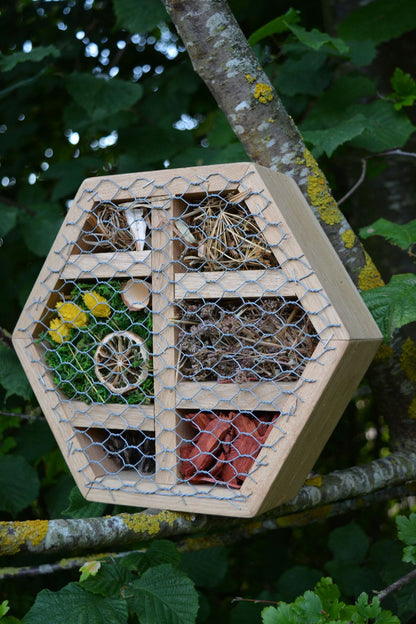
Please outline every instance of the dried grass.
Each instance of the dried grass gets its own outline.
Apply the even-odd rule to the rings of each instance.
[[[180,259],[183,263],[191,268],[198,268],[206,271],[223,270],[237,268],[246,270],[255,268],[277,266],[277,262],[271,250],[267,245],[262,233],[255,219],[241,200],[242,196],[247,197],[247,192],[236,195],[229,194],[224,198],[217,195],[210,196],[189,213],[185,214],[183,218],[195,240],[195,244],[191,246],[187,240],[185,249]]]
[[[178,348],[180,352],[179,369],[182,375],[187,378],[202,381],[230,380],[240,383],[248,381],[269,380],[293,381],[300,377],[318,342],[317,336],[310,320],[299,303],[278,298],[264,298],[251,303],[237,302],[206,303],[200,302],[183,302],[180,307],[179,333]]]

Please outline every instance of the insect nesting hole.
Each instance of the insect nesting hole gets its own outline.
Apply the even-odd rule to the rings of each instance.
[[[143,200],[124,202],[120,204],[110,201],[99,202],[89,214],[77,247],[81,249],[75,249],[75,254],[80,250],[90,252],[144,250],[148,224],[149,204]]]
[[[125,431],[110,431],[108,437],[103,441],[103,445],[107,453],[108,457],[112,459],[119,469],[134,469],[143,474],[153,474],[155,470],[155,442],[154,435],[149,432],[127,430]]]
[[[275,298],[265,298],[250,302],[233,300],[208,303],[201,301],[183,301],[179,307],[179,370],[183,377],[200,381],[212,381],[231,380],[238,383],[263,380],[295,381],[299,378],[318,344],[318,338],[311,321],[299,302]]]
[[[143,475],[152,475],[155,471],[155,443],[154,432],[134,430],[110,430],[92,427],[87,429],[77,429],[75,436],[79,446],[87,458],[90,466],[98,473],[102,474],[102,470],[108,475],[117,474],[122,470],[134,470]]]
[[[267,268],[278,265],[276,258],[265,240],[262,230],[265,226],[260,216],[257,220],[250,212],[243,200],[249,193],[244,190],[241,194],[230,193],[205,196],[198,201],[194,199],[188,201],[181,219],[177,223],[177,229],[184,246],[180,261],[189,268],[207,271],[224,270],[236,268],[243,269],[250,269],[262,267]]]

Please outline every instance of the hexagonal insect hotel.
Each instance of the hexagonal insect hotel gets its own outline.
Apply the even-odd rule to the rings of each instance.
[[[69,467],[83,495],[90,500],[221,515],[252,516],[294,497],[311,469],[380,343],[381,334],[296,184],[290,178],[250,163],[242,163],[91,178],[82,184],[21,315],[13,339],[19,357]]]

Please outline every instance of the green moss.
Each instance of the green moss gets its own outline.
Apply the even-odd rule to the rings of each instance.
[[[99,382],[95,374],[94,355],[98,345],[106,335],[116,331],[130,331],[139,336],[145,341],[148,351],[152,351],[151,331],[152,327],[151,314],[146,310],[134,312],[128,310],[120,295],[121,283],[117,279],[100,283],[78,283],[67,298],[88,312],[81,295],[93,290],[106,299],[111,309],[111,315],[107,318],[95,317],[92,313],[88,314],[89,321],[86,327],[71,329],[71,339],[58,345],[47,334],[42,338],[48,349],[44,359],[52,372],[54,383],[68,399],[76,399],[88,403],[117,403],[138,404],[149,403],[153,392],[153,377],[149,374],[140,386],[122,395],[113,394],[104,384]],[[138,359],[133,365],[140,367],[141,363]]]

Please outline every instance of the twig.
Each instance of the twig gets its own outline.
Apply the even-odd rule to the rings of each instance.
[[[12,339],[10,333],[6,330],[4,328],[0,327],[0,342],[1,342],[7,345],[8,347],[13,348]]]
[[[403,485],[416,477],[416,453],[400,452],[362,466],[355,466],[346,470],[333,472],[323,477],[321,486],[304,486],[293,500],[253,520],[212,517],[195,514],[148,510],[132,514],[124,514],[108,517],[81,519],[70,519],[0,522],[0,555],[12,555],[25,552],[41,554],[96,549],[119,548],[142,541],[165,538],[176,538],[206,531],[245,531],[245,537],[251,537],[259,532],[293,525],[300,520],[305,524],[356,508],[377,500],[387,500],[409,496],[410,490]]]
[[[36,421],[43,421],[45,420],[43,416],[39,416],[30,414],[24,414],[11,412],[0,410],[0,416],[11,417],[16,418],[21,420]]]
[[[238,602],[249,602],[255,604],[261,604],[278,605],[280,601],[273,601],[258,599],[252,599],[240,597],[236,597],[231,600],[231,604]]]
[[[203,536],[199,535],[195,536],[191,535],[181,540],[176,540],[177,549],[181,552],[197,551],[216,546],[227,546],[263,533],[280,528],[302,526],[337,516],[387,500],[402,498],[412,492],[404,486],[400,486],[371,493],[366,496],[348,500],[336,502],[330,505],[324,505],[311,510],[307,510],[299,513],[273,518],[271,513],[258,519],[244,521],[237,519],[232,525],[228,532],[223,530]],[[8,578],[31,577],[52,574],[78,568],[88,561],[110,558],[121,558],[133,552],[143,552],[134,550],[117,553],[112,552],[67,558],[54,562],[32,566],[0,568],[0,579]],[[380,600],[384,597],[377,594]],[[199,527],[202,525],[195,519]],[[147,512],[147,518],[151,513]],[[65,523],[61,519],[59,523]],[[114,545],[118,545],[116,539]]]
[[[370,155],[365,157],[361,159],[362,167],[361,173],[359,178],[350,190],[341,198],[337,202],[338,205],[340,205],[354,193],[357,189],[363,182],[366,176],[367,168],[367,161],[372,158],[382,157],[387,156],[400,156],[411,157],[416,158],[416,153],[408,152],[398,149],[394,150],[389,150],[375,154]]]
[[[376,595],[379,599],[381,601],[391,593],[395,591],[399,590],[407,584],[416,578],[416,568],[410,572],[379,592],[376,593]]]
[[[367,161],[365,158],[361,158],[362,168],[360,176],[356,183],[353,186],[342,198],[337,201],[338,205],[340,205],[353,194],[362,183],[364,180],[366,175],[367,165]]]

